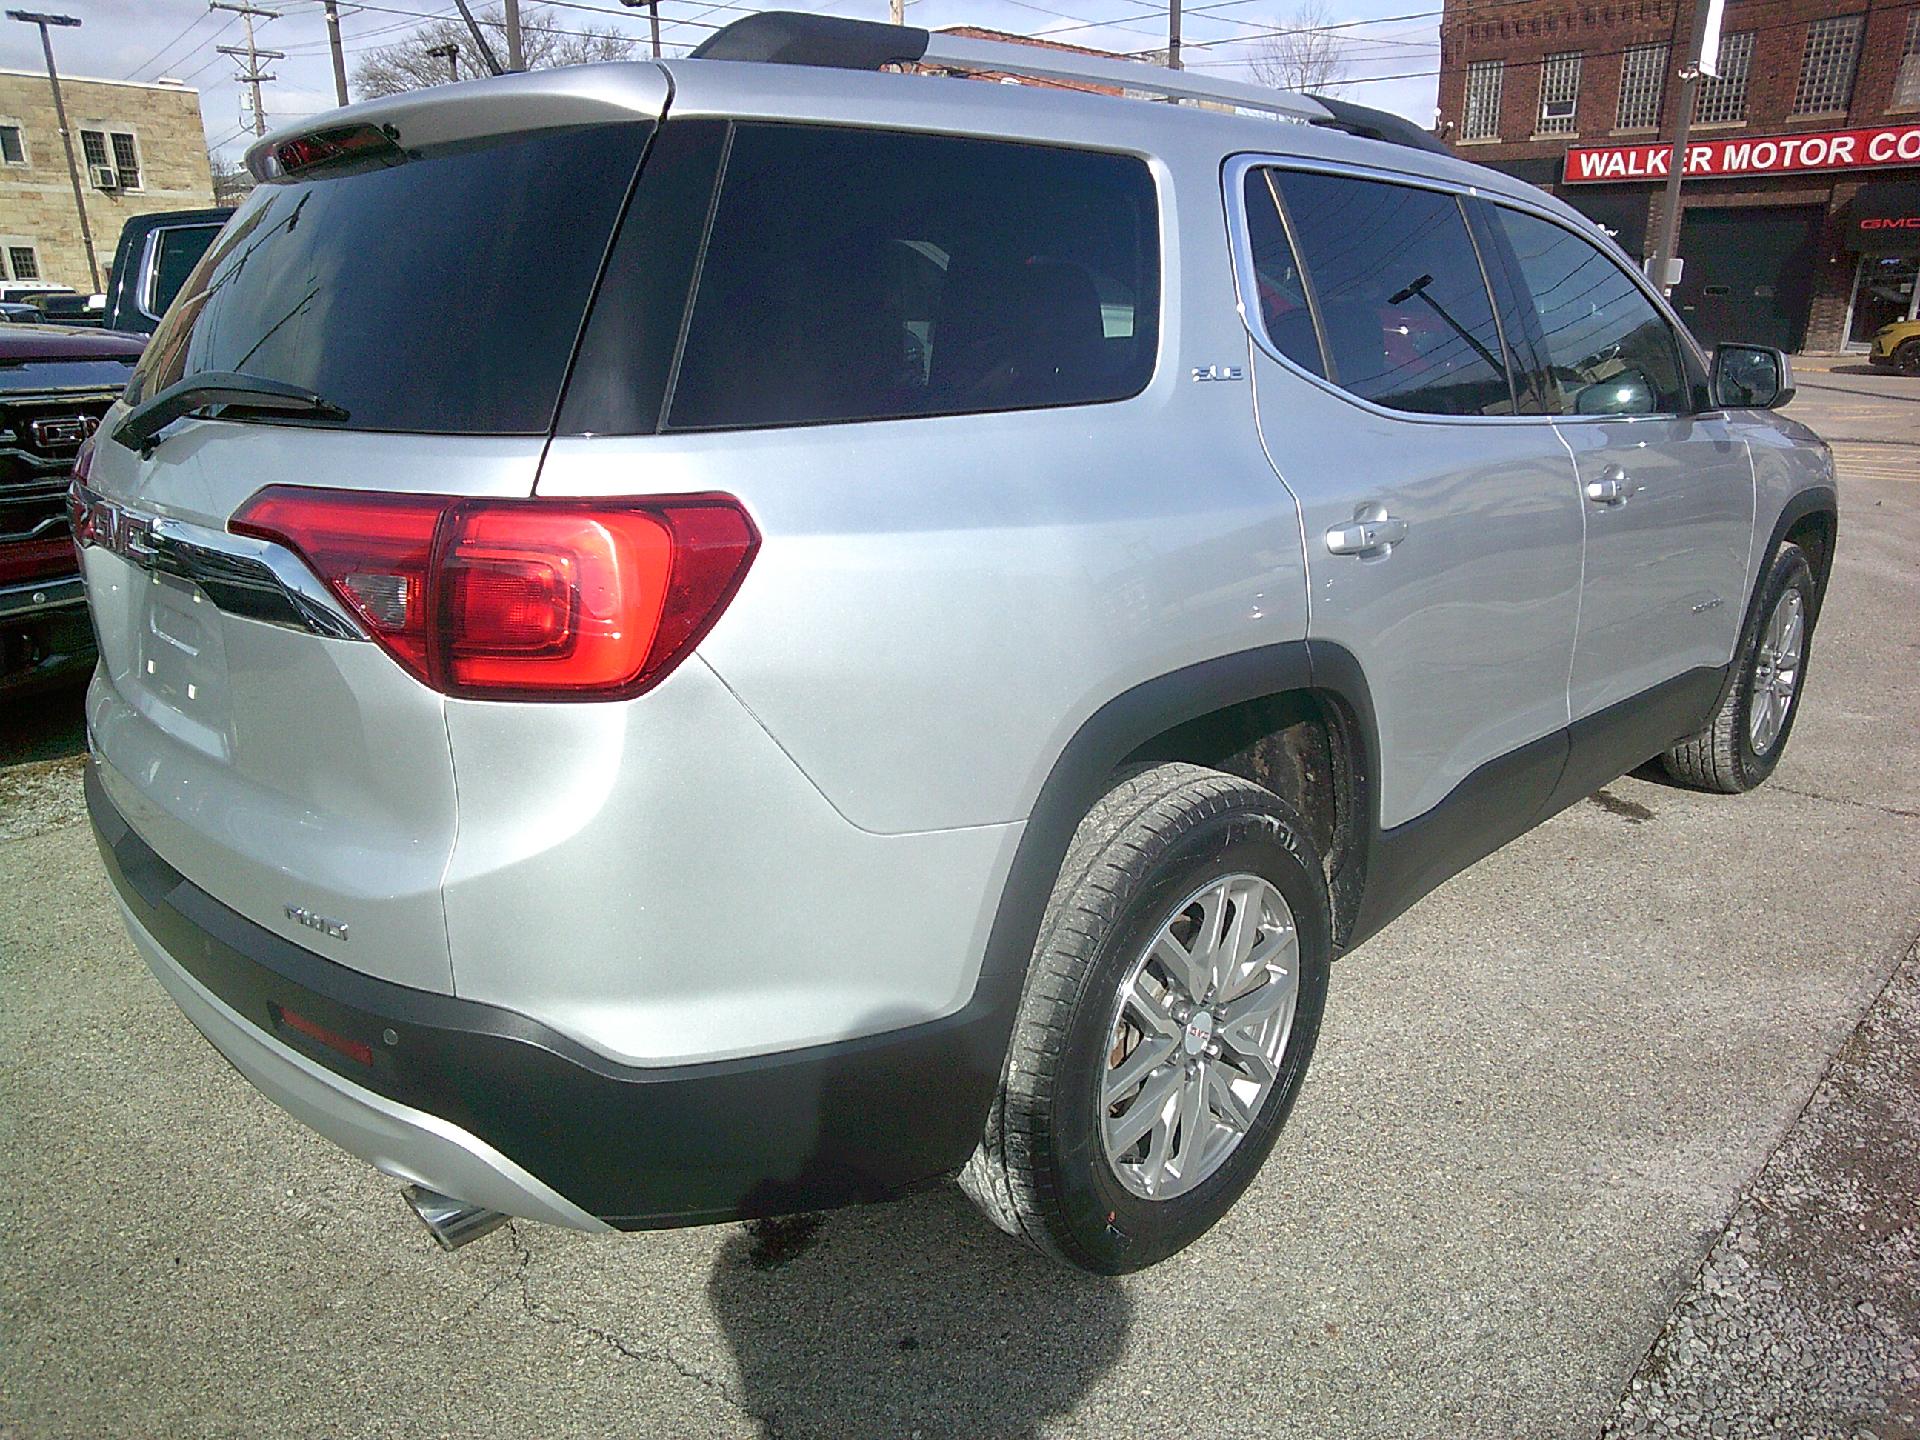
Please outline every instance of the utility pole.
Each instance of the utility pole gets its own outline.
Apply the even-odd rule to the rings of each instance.
[[[228,46],[214,47],[220,52],[236,58],[245,57],[246,70],[235,78],[250,85],[251,89],[254,129],[257,136],[264,136],[267,130],[260,87],[262,83],[274,80],[277,76],[260,72],[261,59],[284,59],[286,53],[259,49],[255,39],[253,21],[256,16],[270,20],[278,17],[278,12],[230,0],[209,0],[209,9],[231,11],[243,16],[247,40],[244,47]]]
[[[1677,72],[1681,82],[1673,145],[1665,185],[1659,227],[1650,265],[1650,279],[1667,295],[1671,295],[1675,278],[1670,273],[1677,252],[1681,191],[1691,124],[1701,74],[1717,72],[1718,42],[1723,0],[1693,0],[1689,40]]]
[[[890,22],[896,26],[904,25],[905,0],[890,0]]]
[[[1169,0],[1168,21],[1168,68],[1179,70],[1183,68],[1181,56],[1181,0]]]
[[[631,9],[640,8],[643,4],[649,12],[652,56],[657,59],[662,56],[658,0],[621,0],[622,5]],[[895,7],[899,8],[900,0],[893,0]]]
[[[450,43],[438,46],[429,48],[425,53],[431,58],[443,58],[448,62],[450,82],[458,82],[458,45]]]
[[[504,14],[505,41],[508,54],[507,69],[517,72],[524,70],[519,0],[504,0]]]
[[[349,98],[338,10],[336,0],[323,0],[333,72],[337,103],[344,108],[349,102]]]
[[[7,18],[38,26],[60,133],[63,142],[75,206],[88,265],[92,290],[101,290],[100,274],[72,141],[50,39],[49,27],[76,28],[83,23],[75,17],[9,9]]]

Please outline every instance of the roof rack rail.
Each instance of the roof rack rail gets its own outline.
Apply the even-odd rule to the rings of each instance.
[[[797,12],[767,11],[750,15],[715,32],[691,52],[691,58],[775,63],[873,71],[889,64],[924,65],[1111,86],[1127,92],[1222,103],[1245,109],[1263,111],[1385,142],[1449,154],[1445,144],[1400,116],[1343,101],[1224,79],[1212,78],[1126,59],[1109,59],[1043,45],[981,39],[945,32]]]

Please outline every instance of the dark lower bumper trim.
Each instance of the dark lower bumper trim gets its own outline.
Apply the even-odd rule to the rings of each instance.
[[[186,880],[132,831],[89,766],[85,791],[102,858],[121,899],[174,960],[251,1024],[355,1083],[456,1125],[500,1150],[581,1208],[621,1228],[647,1228],[830,1207],[887,1197],[961,1166],[976,1144],[999,1077],[1016,990],[983,992],[954,1017],[853,1041],[740,1060],[658,1068],[622,1067],[526,1015],[378,980],[298,947],[220,904]],[[287,1010],[373,1054],[366,1067],[281,1021]]]

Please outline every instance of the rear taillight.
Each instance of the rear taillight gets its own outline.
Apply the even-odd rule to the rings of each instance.
[[[229,523],[233,531],[279,542],[297,552],[408,671],[445,693],[474,698],[603,699],[637,695],[665,676],[709,630],[737,589],[758,546],[758,535],[739,501],[722,495],[606,500],[476,500],[275,486],[254,495]]]

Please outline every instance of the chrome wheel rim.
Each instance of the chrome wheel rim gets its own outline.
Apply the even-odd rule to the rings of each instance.
[[[1242,873],[1211,881],[1174,907],[1124,981],[1112,1014],[1099,1096],[1103,1149],[1113,1173],[1130,1192],[1147,1199],[1164,1200],[1191,1190],[1217,1171],[1251,1130],[1278,1080],[1299,997],[1299,943],[1291,910],[1276,888],[1262,877]]]
[[[1765,755],[1777,743],[1791,707],[1801,673],[1805,630],[1803,597],[1798,589],[1788,588],[1778,599],[1761,634],[1749,704],[1749,743],[1755,755]]]

